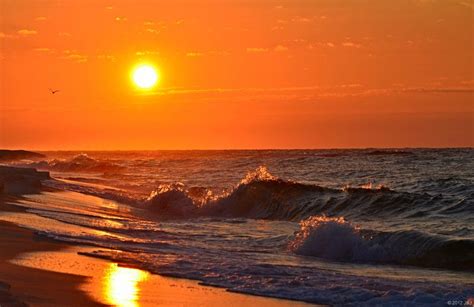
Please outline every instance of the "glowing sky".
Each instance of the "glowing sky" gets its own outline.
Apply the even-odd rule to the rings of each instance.
[[[0,0],[0,147],[39,149],[171,149],[250,148],[328,148],[339,147],[474,146],[473,2],[468,0],[402,0],[224,1],[80,0]],[[160,71],[160,83],[151,91],[138,91],[130,81],[130,70],[141,61],[153,63]],[[48,88],[61,89],[55,95],[50,94]]]

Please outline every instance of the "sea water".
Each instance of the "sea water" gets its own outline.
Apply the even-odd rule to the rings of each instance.
[[[364,149],[356,150],[195,151],[44,152],[48,157],[42,161],[20,161],[14,165],[50,171],[53,179],[44,183],[51,191],[25,196],[15,203],[28,208],[25,213],[4,214],[2,219],[20,221],[23,226],[37,230],[39,234],[59,240],[95,246],[96,250],[87,255],[128,263],[158,274],[199,280],[208,285],[224,287],[232,291],[332,305],[446,305],[471,302],[474,290],[474,149]]]

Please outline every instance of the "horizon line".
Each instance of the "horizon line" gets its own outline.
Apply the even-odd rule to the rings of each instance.
[[[311,151],[320,150],[358,150],[381,149],[387,150],[388,149],[394,149],[398,150],[403,149],[474,149],[474,146],[447,146],[443,147],[427,146],[414,147],[407,146],[405,147],[328,147],[298,148],[211,148],[207,149],[201,148],[197,148],[185,149],[181,148],[173,149],[38,149],[16,148],[0,148],[0,150],[21,150],[43,152],[76,152],[80,151],[87,152],[115,152],[119,151],[124,152],[143,151],[141,152],[168,151],[296,151],[296,150],[300,151],[307,150]]]

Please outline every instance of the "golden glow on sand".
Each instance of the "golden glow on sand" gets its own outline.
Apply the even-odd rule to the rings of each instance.
[[[140,297],[139,288],[139,283],[146,280],[148,277],[149,273],[138,269],[121,267],[116,264],[110,264],[105,280],[104,295],[108,303],[114,306],[127,307],[136,307],[140,305],[137,302]]]
[[[149,89],[153,87],[158,82],[159,76],[156,70],[152,65],[146,64],[140,64],[133,69],[132,75],[132,79],[135,85],[140,88],[143,89]]]

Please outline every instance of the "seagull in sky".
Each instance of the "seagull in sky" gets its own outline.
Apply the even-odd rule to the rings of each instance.
[[[53,94],[54,94],[60,91],[59,89],[53,89],[49,88],[50,93]]]

